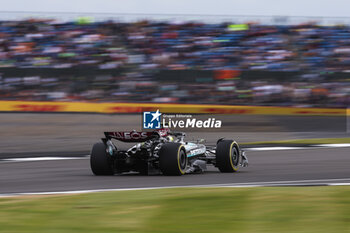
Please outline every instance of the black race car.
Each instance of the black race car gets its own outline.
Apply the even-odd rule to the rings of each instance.
[[[94,144],[91,152],[90,163],[92,171],[95,175],[111,175],[134,171],[147,175],[153,174],[176,175],[182,175],[190,173],[201,173],[205,171],[207,164],[211,164],[218,168],[221,172],[236,172],[240,166],[244,167],[248,166],[248,160],[245,152],[241,150],[237,142],[233,140],[221,139],[218,140],[216,146],[205,146],[203,138],[194,142],[188,142],[184,141],[185,133],[179,132],[172,132],[168,129],[160,129],[152,132],[138,132],[134,131],[128,132],[104,132],[105,136],[100,143]],[[112,142],[112,138],[124,142],[137,143],[127,150],[121,150]]]

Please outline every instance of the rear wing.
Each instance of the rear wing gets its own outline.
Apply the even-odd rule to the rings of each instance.
[[[105,132],[104,133],[107,140],[114,139],[124,142],[144,142],[151,139],[156,138],[167,136],[169,131],[168,129],[161,129],[150,132],[148,132],[126,131]]]
[[[104,132],[106,139],[115,139],[124,142],[143,142],[151,139],[158,136],[159,138],[159,135],[158,135],[153,132],[138,132],[134,131],[128,132],[116,131],[118,132]]]

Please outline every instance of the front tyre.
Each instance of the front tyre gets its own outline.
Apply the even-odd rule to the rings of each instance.
[[[90,160],[90,164],[92,172],[96,175],[113,175],[114,173],[114,169],[113,162],[112,158],[108,155],[106,151],[106,147],[104,143],[95,143],[93,146],[91,153]]]
[[[231,140],[221,140],[217,143],[216,152],[216,165],[220,171],[221,172],[229,173],[232,172],[236,172],[238,169],[240,160],[239,147],[237,143],[235,141]]]
[[[165,175],[177,176],[185,174],[187,165],[187,157],[184,146],[180,143],[165,143],[161,148],[159,152],[159,164],[161,172]]]

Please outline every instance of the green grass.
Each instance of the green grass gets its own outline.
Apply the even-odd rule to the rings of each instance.
[[[88,232],[100,233],[121,232],[173,233],[188,232],[192,233],[255,232],[318,232],[350,232],[350,186],[328,187],[322,187],[225,188],[186,188],[151,190],[109,192],[73,195],[39,196],[4,198],[0,198],[0,232],[13,233],[26,232],[45,233]]]
[[[307,144],[311,145],[318,144],[331,144],[346,143],[350,143],[350,138],[317,138],[315,139],[301,139],[289,140],[269,141],[261,141],[255,142],[239,143],[242,145],[278,145],[285,144],[283,145],[294,144]]]

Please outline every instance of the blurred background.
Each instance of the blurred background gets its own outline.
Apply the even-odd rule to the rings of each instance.
[[[0,11],[0,100],[65,101],[124,102],[181,103],[314,107],[347,107],[350,102],[349,74],[350,70],[350,18],[329,16],[318,17],[249,15],[161,14],[114,13],[86,13],[10,11]]]
[[[113,129],[126,130],[141,128],[140,114],[122,115],[104,115],[80,113],[71,114],[53,113],[58,111],[60,102],[97,103],[114,103],[117,108],[126,109],[124,113],[141,112],[136,104],[153,102],[158,109],[157,103],[210,104],[237,106],[244,109],[231,110],[223,130],[226,136],[244,142],[289,139],[347,137],[346,110],[350,103],[350,17],[346,17],[347,2],[340,0],[330,2],[306,1],[299,0],[284,2],[268,0],[263,3],[254,0],[234,1],[222,0],[218,2],[193,0],[187,1],[166,2],[157,0],[105,1],[55,1],[49,3],[41,0],[23,1],[4,1],[0,14],[0,99],[3,111],[10,112],[0,115],[1,132],[0,142],[2,153],[29,151],[88,151],[91,145],[105,132]],[[250,106],[305,107],[341,108],[346,109],[330,117],[310,117],[313,110],[296,110],[298,117],[282,116],[276,108],[277,116],[259,115],[259,113],[245,114]],[[13,101],[39,101],[29,104],[25,102],[11,102],[15,106],[8,110],[5,104]],[[135,103],[130,107],[119,107],[118,103]],[[51,101],[46,107],[39,104],[44,101]],[[17,114],[16,111],[41,113]],[[324,110],[323,114],[333,114],[332,110]],[[217,135],[207,136],[215,141]],[[62,112],[71,112],[62,107]],[[192,137],[203,136],[195,133]],[[21,129],[20,134],[13,129]]]

